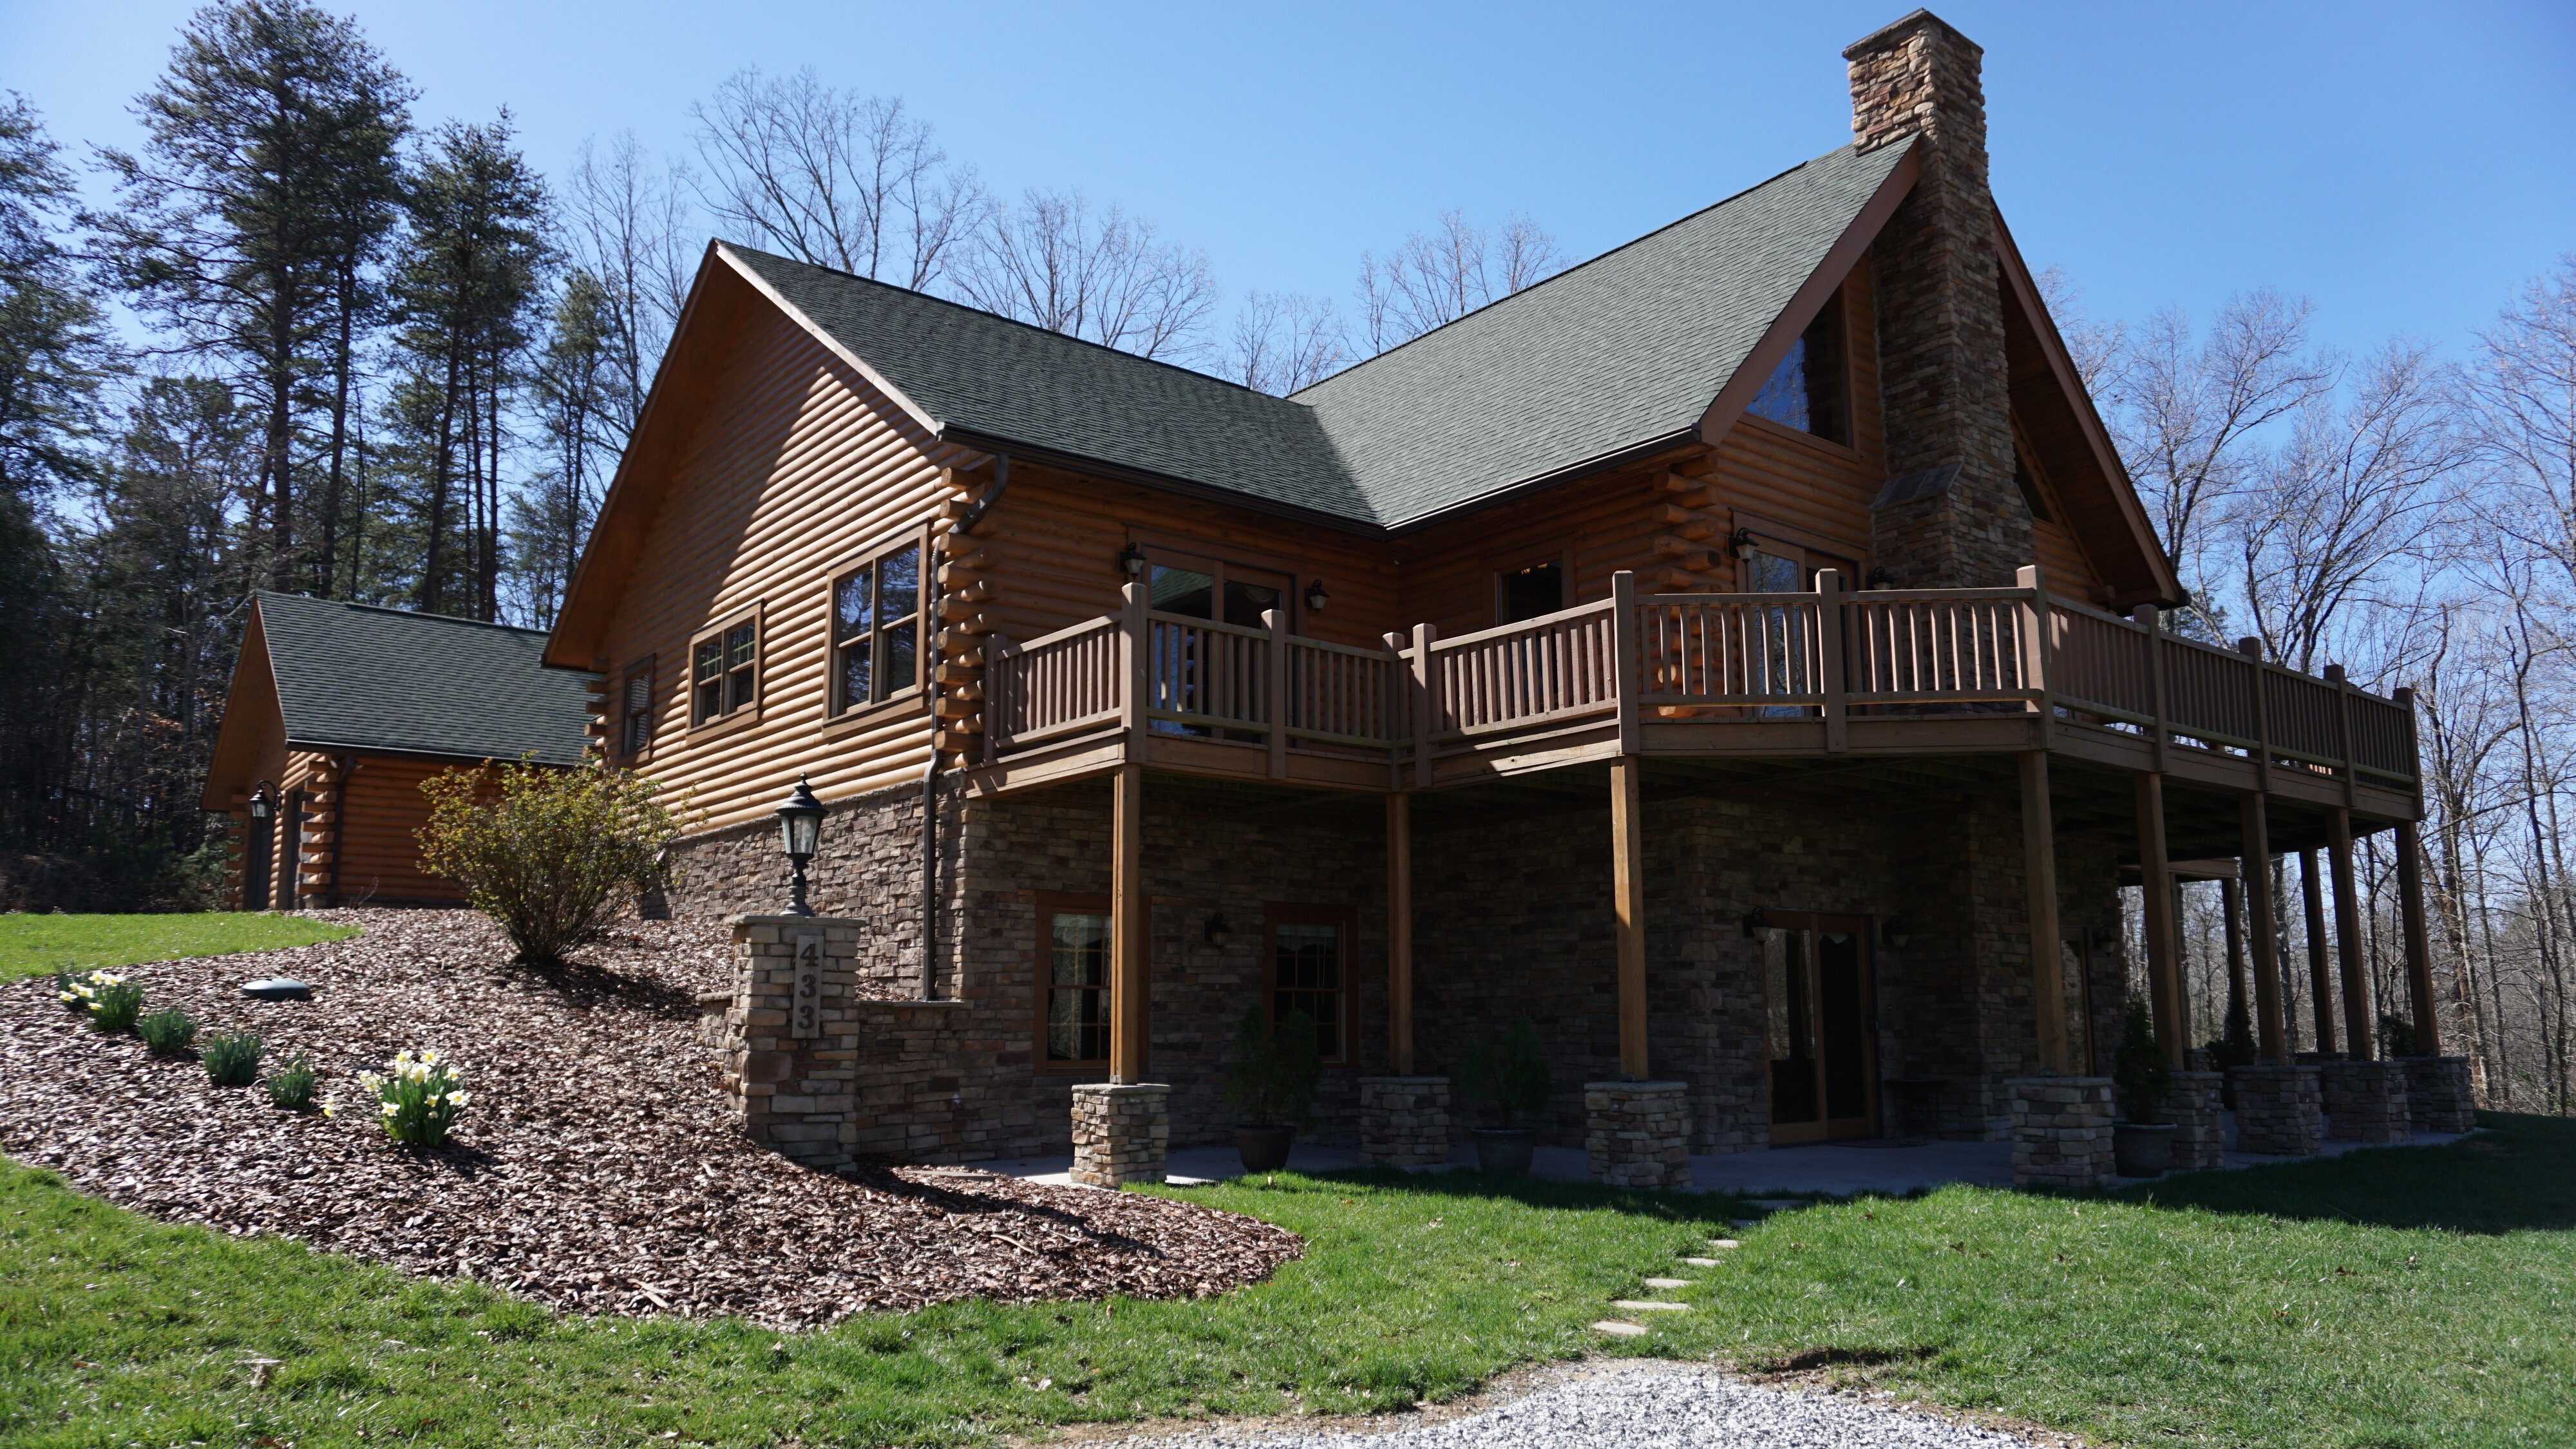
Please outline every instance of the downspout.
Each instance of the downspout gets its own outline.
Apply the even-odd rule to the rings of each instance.
[[[326,900],[331,908],[338,908],[341,904],[341,872],[345,843],[347,799],[356,763],[353,753],[343,752],[337,758],[337,775],[333,796],[333,834]]]
[[[937,740],[937,715],[933,715],[934,742],[922,778],[921,815],[921,876],[922,968],[918,994],[920,1000],[935,1000],[939,945],[939,864],[937,783],[942,759]],[[994,461],[994,482],[975,503],[949,527],[948,538],[966,538],[1004,493],[1009,482],[1009,457],[996,453]],[[938,579],[939,565],[925,558],[930,580],[929,599],[924,615],[925,629],[937,623],[941,586]],[[935,630],[930,639],[933,657],[938,655]]]

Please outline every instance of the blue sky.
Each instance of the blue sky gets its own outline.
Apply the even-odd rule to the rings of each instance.
[[[815,67],[833,83],[902,96],[997,188],[1077,187],[1158,220],[1168,237],[1205,248],[1224,286],[1327,293],[1347,306],[1358,259],[1455,205],[1482,222],[1525,211],[1580,257],[1611,247],[1848,139],[1842,46],[1904,11],[1904,4],[1335,6],[704,4],[445,0],[353,6],[378,45],[423,89],[420,116],[480,118],[509,105],[537,162],[559,169],[584,137],[631,129],[659,152],[686,152],[688,106],[739,66]],[[1952,2],[1938,12],[1984,46],[1996,195],[2033,265],[2065,267],[2097,315],[2135,317],[2172,302],[2203,316],[2233,292],[2265,284],[2316,299],[2322,338],[2356,350],[2398,333],[2459,348],[2521,282],[2576,246],[2576,3],[2026,5]],[[153,80],[190,5],[149,0],[0,1],[0,85],[28,93],[66,142],[126,144],[135,135],[124,106]]]

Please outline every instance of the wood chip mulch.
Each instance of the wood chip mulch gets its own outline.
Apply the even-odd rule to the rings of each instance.
[[[817,1326],[854,1312],[978,1297],[1007,1301],[1207,1295],[1260,1279],[1303,1252],[1296,1236],[1248,1217],[1154,1197],[1031,1183],[963,1168],[876,1167],[844,1178],[802,1169],[745,1138],[729,1119],[693,997],[729,984],[731,947],[720,924],[630,921],[553,976],[510,965],[508,944],[483,917],[460,911],[350,910],[317,915],[365,928],[360,937],[311,947],[120,968],[147,988],[146,1012],[178,1004],[209,1030],[251,1028],[268,1044],[270,1064],[309,1051],[338,1116],[277,1111],[261,1088],[214,1088],[195,1059],[156,1060],[134,1035],[101,1036],[58,1004],[51,976],[0,987],[0,1153],[62,1173],[83,1190],[165,1220],[288,1237],[428,1275],[463,1275],[577,1313],[746,1317],[774,1327]],[[353,1075],[425,1046],[462,1065],[471,1103],[448,1147],[426,1152],[392,1144]],[[239,996],[241,982],[275,973],[314,984],[311,1002],[260,1002]]]

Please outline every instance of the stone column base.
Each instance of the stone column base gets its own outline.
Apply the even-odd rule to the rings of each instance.
[[[2274,1156],[2309,1156],[2318,1150],[2323,1131],[2320,1068],[2289,1065],[2262,1064],[2232,1068],[2226,1076],[2236,1098],[2238,1152]]]
[[[855,958],[863,924],[854,920],[768,915],[740,915],[729,918],[734,949],[734,986],[729,1004],[701,997],[701,1030],[716,1040],[723,1055],[721,1082],[736,1120],[751,1138],[806,1166],[832,1172],[852,1165],[857,1126],[855,1075],[858,1041]]]
[[[1679,1081],[1611,1082],[1585,1083],[1587,1169],[1592,1179],[1615,1186],[1661,1188],[1689,1185],[1687,1084]]]
[[[2405,1075],[2411,1128],[2419,1132],[2464,1133],[2475,1129],[2473,1086],[2469,1060],[2462,1056],[2398,1058]]]
[[[2403,1142],[2411,1136],[2406,1073],[2397,1062],[2382,1060],[2362,1061],[2339,1059],[2319,1063],[2321,1104],[2329,1137],[2375,1143]]]
[[[2080,1188],[2107,1184],[2115,1173],[2113,1122],[2113,1082],[2109,1077],[2021,1077],[2006,1081],[2014,1125],[2014,1170],[2016,1187]]]
[[[1413,1168],[1446,1164],[1450,1151],[1450,1080],[1445,1077],[1417,1076],[1384,1076],[1359,1078],[1360,1157],[1364,1164]]]
[[[2170,1169],[2177,1172],[2216,1169],[2224,1166],[2225,1146],[2222,1098],[2223,1074],[2212,1071],[2174,1071],[2166,1100],[2166,1115],[2177,1126]]]
[[[1168,1084],[1081,1083],[1072,1088],[1073,1181],[1083,1185],[1114,1189],[1130,1182],[1164,1182],[1169,1138]]]

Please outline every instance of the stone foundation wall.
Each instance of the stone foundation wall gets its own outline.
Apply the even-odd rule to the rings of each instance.
[[[2189,1172],[2223,1167],[2226,1149],[2222,1090],[2225,1080],[2223,1073],[2196,1070],[2174,1072],[2166,1101],[2166,1116],[2177,1126],[2170,1169]]]
[[[1451,1148],[1450,1081],[1444,1077],[1385,1077],[1366,1077],[1359,1080],[1360,1155],[1363,1163],[1403,1167],[1437,1166],[1448,1161]]]
[[[1678,1081],[1626,1082],[1588,1082],[1583,1089],[1587,1117],[1586,1144],[1588,1173],[1596,1181],[1615,1186],[1649,1188],[1687,1187],[1690,1180],[1689,1155],[1690,1122],[1687,1084]]]
[[[2461,1133],[2476,1129],[2473,1084],[2469,1058],[2457,1056],[2400,1058],[2399,1063],[2406,1075],[2411,1130],[2420,1132]]]
[[[1161,1084],[1084,1083],[1073,1087],[1071,1117],[1073,1155],[1072,1180],[1081,1185],[1114,1189],[1130,1182],[1164,1182],[1170,1136],[1169,1087]]]
[[[2014,1109],[2014,1169],[2016,1186],[2067,1189],[2107,1184],[2116,1171],[2112,1097],[2113,1083],[2109,1077],[2024,1077],[2006,1083]]]
[[[2403,1142],[2411,1135],[2406,1072],[2398,1062],[2382,1060],[2359,1061],[2336,1058],[2318,1063],[2321,1100],[2327,1134],[2332,1138],[2377,1143]]]
[[[2236,1099],[2237,1151],[2253,1155],[2306,1156],[2316,1153],[2322,1138],[2322,1093],[2318,1068],[2289,1065],[2255,1065],[2229,1069],[2227,1081]]]

